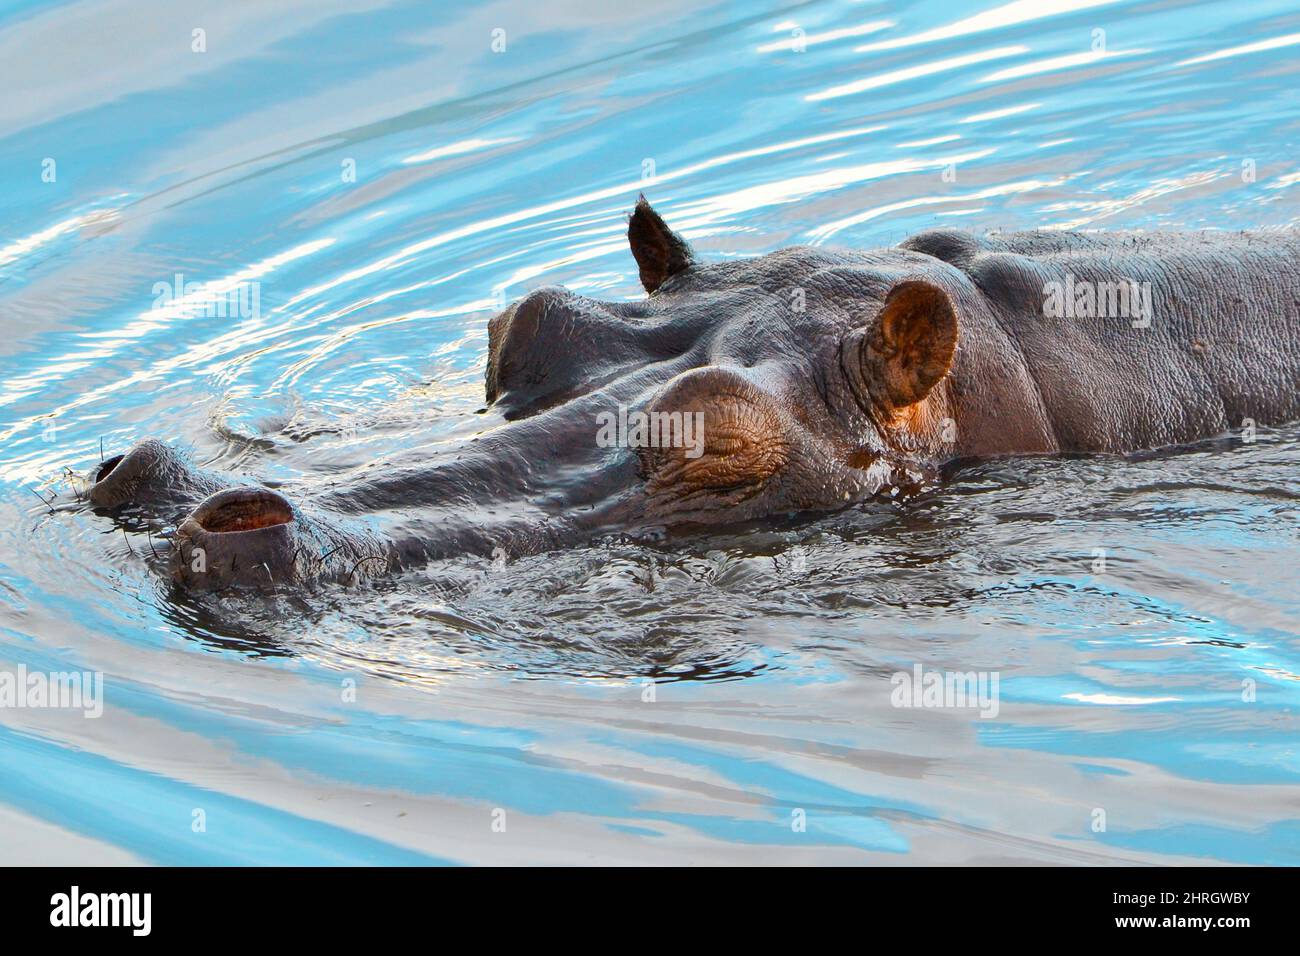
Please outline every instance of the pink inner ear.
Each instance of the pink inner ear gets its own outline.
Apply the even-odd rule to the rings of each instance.
[[[948,295],[938,286],[919,280],[907,280],[896,285],[890,292],[879,317],[880,345],[875,349],[889,402],[899,408],[923,400],[950,369],[955,351],[958,327],[956,314]]]

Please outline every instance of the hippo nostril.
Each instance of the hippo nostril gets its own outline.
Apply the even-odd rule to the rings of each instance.
[[[105,460],[94,474],[94,482],[102,481],[105,478],[122,462],[125,456],[120,454]]]
[[[219,492],[204,500],[175,530],[172,574],[178,581],[197,588],[218,590],[231,585],[263,586],[296,577],[299,572],[298,559],[304,527],[296,510],[282,495],[264,488],[238,487]]]
[[[277,492],[258,487],[238,487],[221,491],[207,498],[175,528],[171,565],[173,580],[191,588],[220,591],[228,587],[274,588],[279,583],[313,577],[341,577],[350,581],[388,570],[393,557],[386,543],[359,526],[346,527],[302,511]]]
[[[159,513],[176,505],[190,505],[229,483],[218,476],[194,469],[186,459],[169,446],[157,440],[147,439],[138,442],[125,452],[99,462],[84,477],[90,486],[88,496],[90,503],[96,507],[111,508],[129,505]]]
[[[204,531],[212,533],[228,533],[250,531],[286,524],[294,520],[293,508],[288,501],[278,494],[262,489],[233,489],[212,497],[202,504],[192,517]]]

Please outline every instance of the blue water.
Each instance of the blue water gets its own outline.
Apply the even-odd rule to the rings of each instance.
[[[350,2],[156,3],[123,0],[0,7],[0,595],[0,671],[102,671],[105,713],[0,706],[0,862],[291,863],[867,862],[1300,863],[1300,731],[1299,428],[1130,459],[1027,460],[978,466],[906,503],[882,501],[810,523],[662,543],[613,541],[498,566],[470,557],[371,585],[263,597],[196,598],[175,592],[145,559],[157,528],[117,524],[78,505],[70,477],[144,436],[175,442],[212,467],[269,481],[340,474],[419,443],[459,440],[497,423],[480,409],[488,317],[504,303],[541,284],[619,300],[642,295],[624,240],[625,218],[640,191],[707,257],[748,257],[794,243],[882,246],[936,223],[974,228],[1274,228],[1300,223],[1300,12],[1289,2],[731,3],[502,2],[477,6]],[[891,706],[891,675],[922,667],[999,675],[999,713]],[[187,282],[260,284],[257,315],[216,320],[154,301],[179,272]]]

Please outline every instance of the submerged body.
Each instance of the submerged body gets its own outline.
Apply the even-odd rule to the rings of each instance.
[[[486,394],[506,423],[434,461],[420,450],[332,484],[272,491],[193,469],[165,445],[147,441],[97,469],[89,497],[99,507],[125,505],[179,520],[171,565],[178,582],[204,588],[371,575],[458,553],[519,555],[575,543],[603,530],[708,525],[837,508],[920,478],[952,459],[1001,455],[1136,451],[1300,418],[1300,233],[1133,234],[1022,233],[980,238],[957,231],[922,232],[897,248],[858,252],[796,247],[751,259],[702,264],[642,199],[629,223],[629,239],[648,299],[605,303],[551,288],[532,292],[490,321]]]

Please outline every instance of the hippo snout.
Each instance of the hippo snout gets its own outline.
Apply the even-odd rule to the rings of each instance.
[[[296,579],[301,548],[301,527],[296,510],[286,498],[274,491],[258,487],[238,487],[219,492],[205,499],[176,529],[172,577],[182,584],[202,590],[214,590],[232,586],[272,587]]]
[[[89,485],[88,500],[96,507],[111,509],[126,505],[142,505],[156,508],[191,505],[223,487],[223,481],[218,477],[196,469],[177,451],[161,441],[147,439],[137,443],[124,453],[110,457],[94,467],[86,479]]]
[[[176,528],[172,558],[172,577],[178,583],[195,590],[221,590],[232,587],[274,590],[278,585],[331,579],[351,583],[394,570],[400,564],[393,542],[343,516],[299,507],[281,494],[265,487],[242,486],[223,490],[204,499]]]
[[[90,482],[89,499],[93,505],[108,508],[116,507],[133,501],[142,488],[156,481],[168,471],[175,469],[174,452],[161,442],[146,440],[138,443],[126,452],[109,458],[98,465],[88,477]]]

